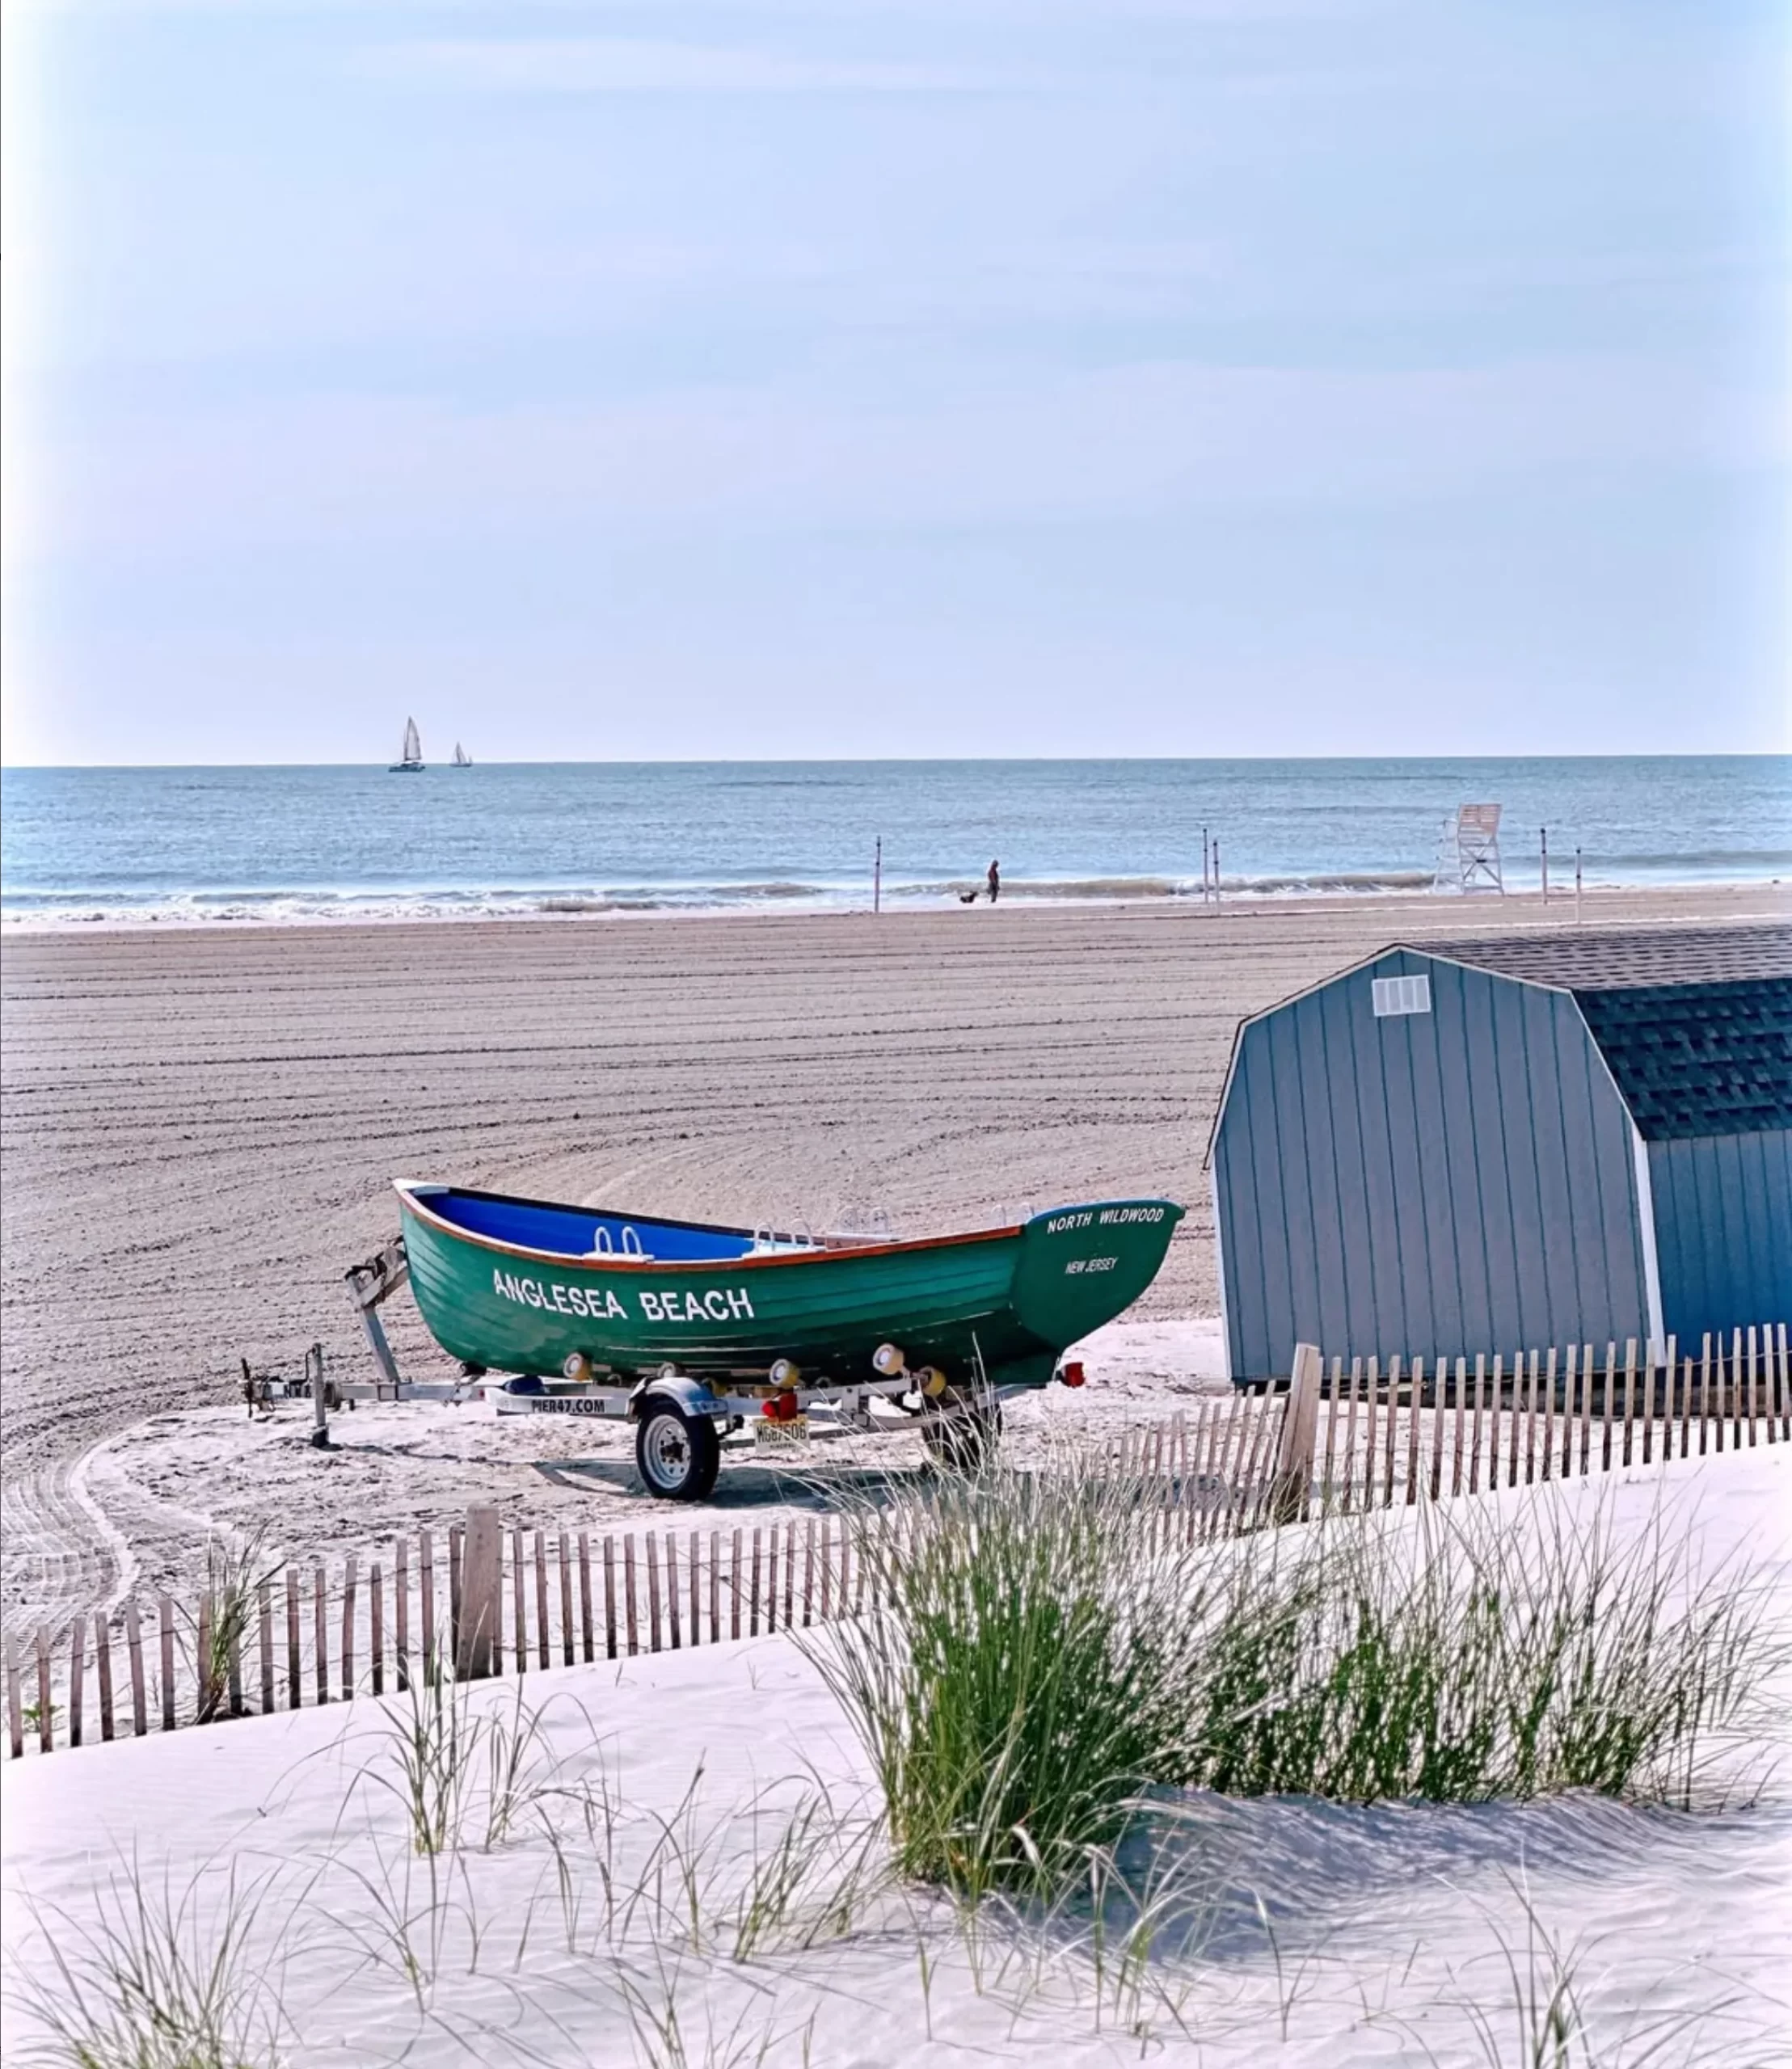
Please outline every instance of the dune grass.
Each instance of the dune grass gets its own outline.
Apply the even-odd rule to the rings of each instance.
[[[1591,1509],[1541,1492],[1524,1515],[1480,1504],[1422,1511],[1411,1529],[1369,1515],[1192,1548],[1162,1528],[1161,1489],[1067,1454],[1036,1473],[998,1469],[917,1494],[863,1534],[879,1614],[817,1634],[808,1646],[866,1745],[883,1789],[900,1869],[974,1901],[995,1889],[1048,1896],[1074,1886],[1119,1837],[1147,1792],[1198,1786],[1237,1795],[1301,1793],[1348,1801],[1520,1800],[1575,1788],[1689,1809],[1747,1790],[1733,1754],[1757,1723],[1762,1685],[1787,1651],[1785,1622],[1763,1592],[1728,1570],[1701,1571],[1696,1526],[1659,1511],[1642,1532],[1620,1530],[1606,1503]]]
[[[24,1982],[20,1995],[44,2037],[35,2058],[73,2069],[273,2069],[291,2037],[282,2004],[280,1960],[270,1957],[269,1941],[278,1938],[273,1875],[244,1876],[234,1863],[199,1872],[178,1889],[171,1875],[146,1876],[134,1856],[123,1860],[99,1894],[91,1918],[78,1921],[59,1911],[35,1915],[45,1957]]]

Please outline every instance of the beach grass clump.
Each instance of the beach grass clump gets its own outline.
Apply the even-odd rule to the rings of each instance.
[[[123,1862],[99,1894],[95,1919],[78,1921],[61,1911],[40,1912],[34,1921],[46,1951],[44,1960],[27,1975],[18,1994],[41,2037],[29,2058],[71,2069],[268,2069],[285,2058],[289,2032],[280,1994],[282,1924],[270,1915],[275,1892],[273,1877],[244,1877],[234,1862],[217,1871],[203,1870],[183,1887],[145,1875],[134,1857]]]
[[[282,1562],[267,1554],[268,1525],[259,1523],[241,1538],[212,1537],[207,1543],[206,1614],[196,1623],[193,1635],[198,1690],[196,1721],[208,1722],[222,1715],[229,1700],[233,1667],[240,1658],[261,1588],[282,1571]]]
[[[1355,1516],[1196,1547],[1162,1512],[1162,1486],[1061,1456],[1038,1472],[998,1468],[910,1494],[862,1533],[875,1614],[817,1637],[813,1652],[865,1742],[883,1786],[897,1869],[973,1900],[997,1890],[1056,1898],[1082,1881],[1156,1793],[1194,1785],[1241,1797],[1293,1793],[1346,1801],[1521,1800],[1574,1789],[1688,1809],[1734,1798],[1752,1785],[1734,1756],[1760,1732],[1764,1687],[1787,1654],[1786,1620],[1765,1591],[1728,1569],[1701,1570],[1694,1519],[1658,1511],[1642,1528],[1623,1527],[1613,1509],[1541,1492],[1528,1513],[1470,1504],[1410,1517]]]
[[[364,1769],[365,1776],[402,1805],[413,1851],[420,1856],[437,1856],[474,1844],[489,1852],[512,1837],[527,1814],[548,1796],[573,1795],[589,1813],[590,1789],[564,1785],[546,1738],[545,1711],[526,1704],[520,1677],[506,1709],[475,1702],[473,1683],[454,1679],[438,1646],[426,1671],[411,1675],[400,1698],[383,1706],[383,1734],[387,1758]]]
[[[1696,1531],[1658,1509],[1641,1529],[1622,1529],[1607,1503],[1592,1508],[1542,1497],[1525,1516],[1477,1505],[1422,1514],[1410,1532],[1368,1519],[1342,1519],[1317,1530],[1241,1540],[1195,1614],[1204,1626],[1201,1673],[1192,1689],[1195,1781],[1227,1794],[1303,1793],[1348,1801],[1523,1800],[1575,1789],[1690,1809],[1745,1786],[1731,1755],[1759,1726],[1763,1687],[1787,1650],[1785,1625],[1765,1591],[1727,1570],[1701,1571]]]
[[[937,1481],[866,1528],[860,1539],[877,1616],[835,1627],[813,1653],[864,1738],[883,1785],[898,1870],[975,1899],[993,1890],[1053,1890],[1080,1876],[1090,1853],[1117,1840],[1134,1797],[1154,1783],[1191,1778],[1186,1689],[1197,1667],[1193,1631],[1183,1612],[1189,1582],[1186,1558],[1157,1549],[1156,1507],[1141,1499],[1138,1483],[1086,1461],[1060,1458],[1048,1473],[997,1470]]]

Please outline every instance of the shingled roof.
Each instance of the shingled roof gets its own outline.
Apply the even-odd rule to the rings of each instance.
[[[1747,979],[1792,978],[1792,923],[1718,928],[1666,928],[1597,932],[1577,929],[1459,940],[1413,942],[1406,945],[1418,953],[1436,954],[1476,967],[1576,992],[1715,983]]]
[[[1792,925],[1713,929],[1670,929],[1587,934],[1576,932],[1425,944],[1417,952],[1436,954],[1499,974],[1571,991],[1642,1136],[1655,1140],[1792,1129]]]

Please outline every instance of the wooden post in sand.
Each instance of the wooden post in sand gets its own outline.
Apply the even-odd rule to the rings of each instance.
[[[495,1507],[476,1506],[468,1509],[462,1552],[458,1609],[453,1634],[455,1679],[463,1680],[491,1676],[500,1612],[502,1570],[502,1538],[498,1512]]]
[[[1323,1363],[1318,1346],[1304,1342],[1295,1347],[1289,1391],[1284,1413],[1271,1497],[1271,1515],[1278,1523],[1295,1520],[1307,1512],[1313,1473]]]
[[[7,1633],[5,1641],[6,1695],[9,1757],[15,1759],[23,1757],[23,1737],[22,1677],[15,1634]]]

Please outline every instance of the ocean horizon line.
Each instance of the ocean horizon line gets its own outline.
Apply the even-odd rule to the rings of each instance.
[[[436,769],[644,769],[959,767],[1123,766],[1348,767],[1649,763],[1792,761],[1792,745],[1782,748],[1603,751],[1510,751],[1290,755],[1265,752],[1208,756],[1188,753],[1132,754],[956,755],[938,753],[866,756],[804,754],[700,757],[666,756],[530,757],[483,755],[457,765],[448,756],[425,756],[419,773]],[[396,773],[387,755],[362,758],[286,759],[273,761],[57,761],[0,760],[0,774],[62,774],[356,771]]]

